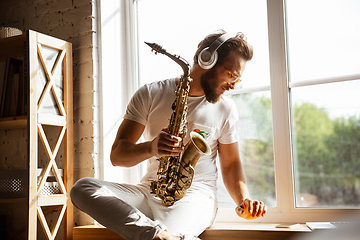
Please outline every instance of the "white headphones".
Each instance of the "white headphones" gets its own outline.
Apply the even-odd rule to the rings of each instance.
[[[225,33],[215,40],[210,46],[203,49],[200,53],[198,59],[198,63],[201,68],[205,69],[209,69],[213,67],[216,64],[218,57],[217,49],[225,42],[230,38],[231,38],[229,34]]]

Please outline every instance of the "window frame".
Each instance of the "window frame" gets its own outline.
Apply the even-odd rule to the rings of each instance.
[[[298,222],[321,221],[337,221],[342,220],[352,214],[360,214],[360,209],[296,208],[295,205],[295,188],[293,178],[292,146],[291,141],[291,119],[290,92],[292,88],[317,84],[332,82],[347,81],[360,79],[360,74],[340,77],[306,81],[301,81],[289,83],[289,78],[287,62],[286,29],[285,4],[285,0],[267,0],[268,30],[270,73],[270,86],[264,86],[253,88],[233,90],[230,94],[247,93],[265,91],[271,91],[271,98],[272,114],[274,159],[277,207],[268,209],[268,213],[266,217],[254,220],[251,222]],[[131,94],[139,87],[138,72],[138,51],[136,19],[137,13],[136,9],[138,0],[119,1],[125,10],[124,16],[121,16],[127,25],[122,29],[120,29],[126,51],[122,59],[122,63],[131,68],[120,80],[125,82],[121,92],[132,93],[124,96],[129,100]],[[216,220],[218,222],[243,222],[248,221],[238,217],[233,208],[219,208]],[[131,169],[127,170],[128,182],[134,183],[135,179],[131,177],[135,171],[139,176],[144,172],[145,166],[140,166],[137,170]],[[126,106],[124,104],[121,111],[125,111]]]

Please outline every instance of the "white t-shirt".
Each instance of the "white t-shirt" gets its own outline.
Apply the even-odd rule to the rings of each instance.
[[[236,107],[232,99],[226,96],[222,96],[218,102],[214,104],[207,101],[205,96],[195,97],[188,96],[188,110],[187,117],[188,125],[187,134],[183,141],[185,145],[189,140],[189,133],[195,129],[205,132],[204,135],[207,142],[211,148],[211,155],[202,155],[199,159],[195,167],[195,172],[193,182],[198,182],[205,181],[216,187],[217,174],[216,159],[218,146],[218,142],[225,144],[237,142],[237,131],[238,115]],[[155,138],[163,128],[168,127],[170,118],[172,111],[171,107],[174,100],[177,87],[175,79],[169,79],[144,85],[135,93],[128,105],[124,118],[135,121],[145,126],[143,135],[145,140],[149,141]],[[158,160],[154,157],[149,159],[150,164],[147,173],[140,182],[149,182],[157,179]]]

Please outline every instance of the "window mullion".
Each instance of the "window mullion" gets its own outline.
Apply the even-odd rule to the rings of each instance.
[[[354,75],[349,75],[333,77],[330,77],[318,79],[308,80],[302,81],[298,81],[289,83],[289,86],[290,88],[307,86],[320,84],[333,83],[349,81],[356,80],[360,79],[360,74],[352,74]]]
[[[270,68],[271,92],[273,127],[274,156],[275,160],[275,174],[277,201],[277,206],[280,212],[291,212],[294,207],[293,174],[291,156],[291,134],[290,123],[289,96],[287,75],[287,70],[285,28],[284,0],[267,0],[268,18],[269,48]]]

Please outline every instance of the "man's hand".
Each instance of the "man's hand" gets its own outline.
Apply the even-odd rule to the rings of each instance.
[[[151,153],[158,158],[162,156],[178,156],[179,154],[183,149],[181,144],[183,140],[179,137],[177,137],[168,133],[166,128],[164,128],[157,137],[152,140],[151,145]]]
[[[267,207],[265,206],[263,202],[259,201],[254,201],[247,198],[238,206],[237,206],[235,210],[238,216],[248,220],[251,220],[256,219],[260,217],[264,217],[267,211]]]

